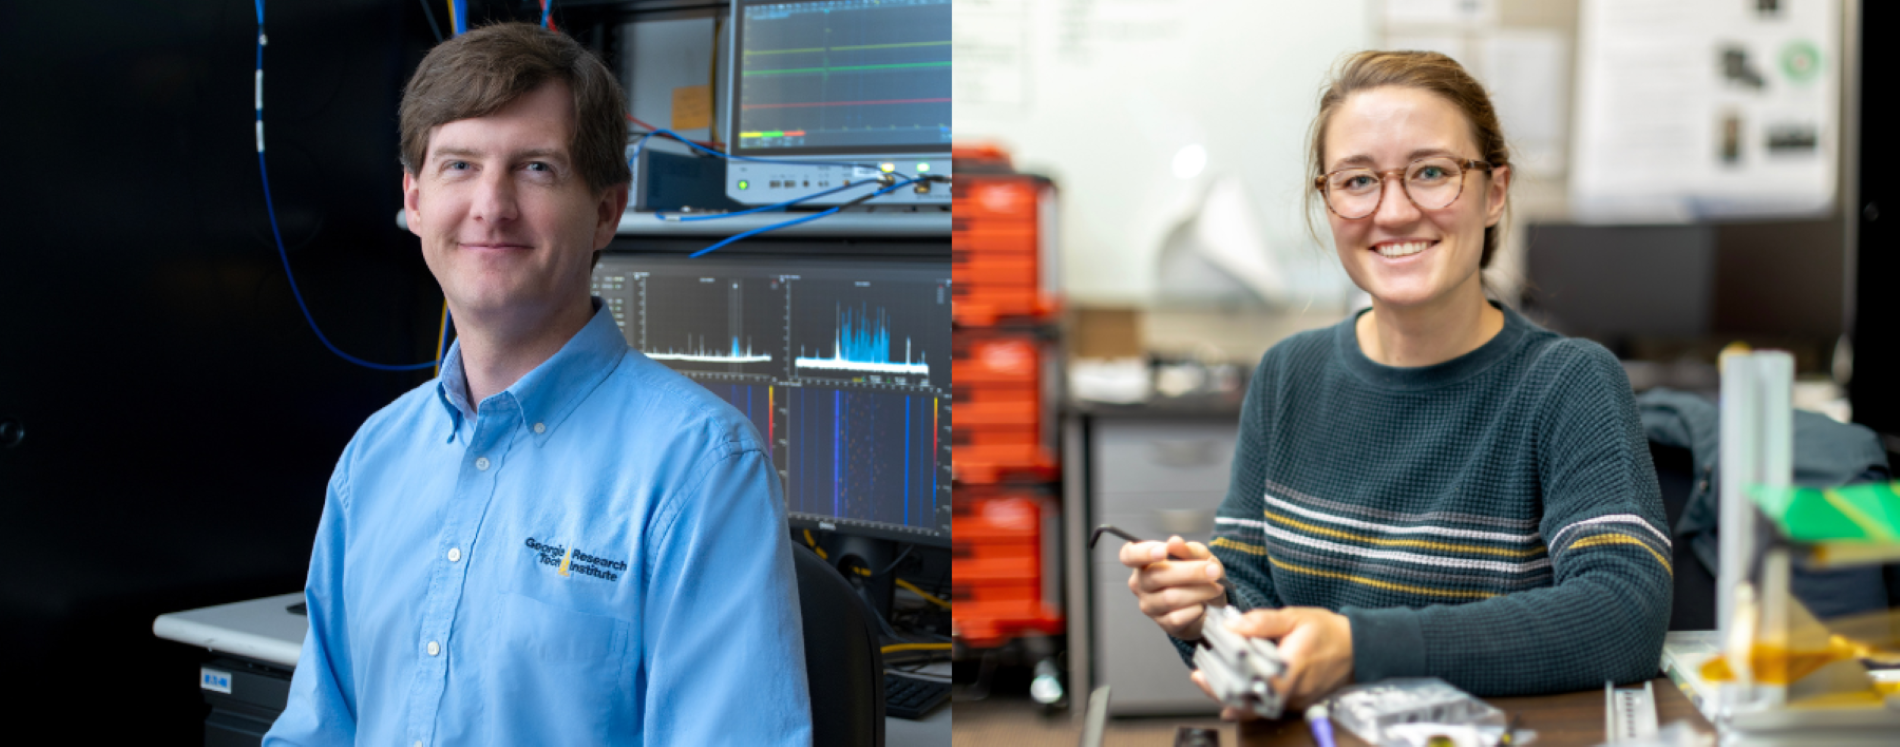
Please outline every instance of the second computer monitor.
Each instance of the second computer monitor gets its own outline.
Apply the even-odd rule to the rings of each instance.
[[[749,205],[775,203],[840,188],[846,189],[810,199],[808,205],[840,204],[876,191],[883,176],[904,179],[949,174],[951,127],[950,0],[734,0],[732,14],[729,149],[736,158],[728,163],[727,195]],[[948,204],[948,184],[921,181],[877,197],[872,204]]]

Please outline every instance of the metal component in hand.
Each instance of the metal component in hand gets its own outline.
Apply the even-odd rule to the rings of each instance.
[[[1285,675],[1287,668],[1275,645],[1270,640],[1245,636],[1229,631],[1227,625],[1241,618],[1242,612],[1228,606],[1208,606],[1202,624],[1202,637],[1192,659],[1209,687],[1224,705],[1248,711],[1268,719],[1279,718],[1285,700],[1270,684],[1269,679]]]
[[[1230,606],[1222,599],[1206,603],[1199,641],[1193,657],[1194,664],[1202,673],[1208,686],[1223,705],[1248,711],[1269,719],[1279,718],[1285,699],[1269,683],[1270,678],[1284,675],[1287,668],[1274,643],[1268,639],[1247,637],[1231,631],[1226,627],[1244,614]],[[1102,524],[1093,531],[1090,541],[1091,549],[1104,533],[1110,533],[1131,542],[1145,541],[1112,525]],[[1219,581],[1231,594],[1231,583],[1224,575]],[[1170,555],[1173,560],[1186,560]]]

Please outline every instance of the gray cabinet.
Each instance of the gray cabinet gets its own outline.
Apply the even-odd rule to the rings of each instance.
[[[1087,491],[1089,527],[1108,522],[1144,538],[1161,539],[1173,534],[1204,543],[1211,536],[1214,513],[1226,491],[1236,437],[1237,417],[1165,419],[1092,416],[1088,418]],[[1119,715],[1216,713],[1218,708],[1188,679],[1189,671],[1160,628],[1140,612],[1127,585],[1130,571],[1116,560],[1121,542],[1107,535],[1086,564],[1092,612],[1087,618],[1094,684],[1112,686],[1111,713]]]

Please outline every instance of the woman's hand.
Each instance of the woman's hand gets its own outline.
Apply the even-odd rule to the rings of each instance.
[[[1288,668],[1286,674],[1269,682],[1285,699],[1286,713],[1296,713],[1353,681],[1353,657],[1350,620],[1342,615],[1318,607],[1291,607],[1279,609],[1259,609],[1250,611],[1229,627],[1238,634],[1274,640]],[[1257,718],[1252,712],[1223,707],[1222,719],[1238,720]],[[1196,670],[1190,677],[1213,697],[1201,673]]]
[[[1205,603],[1224,597],[1225,592],[1219,581],[1224,574],[1224,568],[1203,543],[1185,541],[1175,535],[1166,542],[1141,542],[1124,544],[1119,553],[1120,562],[1133,569],[1128,584],[1136,596],[1142,612],[1153,619],[1169,634],[1184,640],[1199,639]],[[1169,560],[1169,555],[1186,560]]]
[[[1226,628],[1254,639],[1268,639],[1281,648],[1281,658],[1286,661],[1286,675],[1268,681],[1286,700],[1285,713],[1297,713],[1353,681],[1353,623],[1342,614],[1314,606],[1289,606],[1280,610],[1253,610]],[[1221,720],[1255,720],[1254,712],[1224,706],[1220,711]],[[1198,668],[1188,677],[1213,699],[1214,693]]]

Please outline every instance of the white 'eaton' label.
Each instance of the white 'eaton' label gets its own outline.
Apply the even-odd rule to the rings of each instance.
[[[201,673],[200,684],[202,689],[215,691],[227,694],[232,693],[231,684],[231,673],[205,667],[201,667]]]

